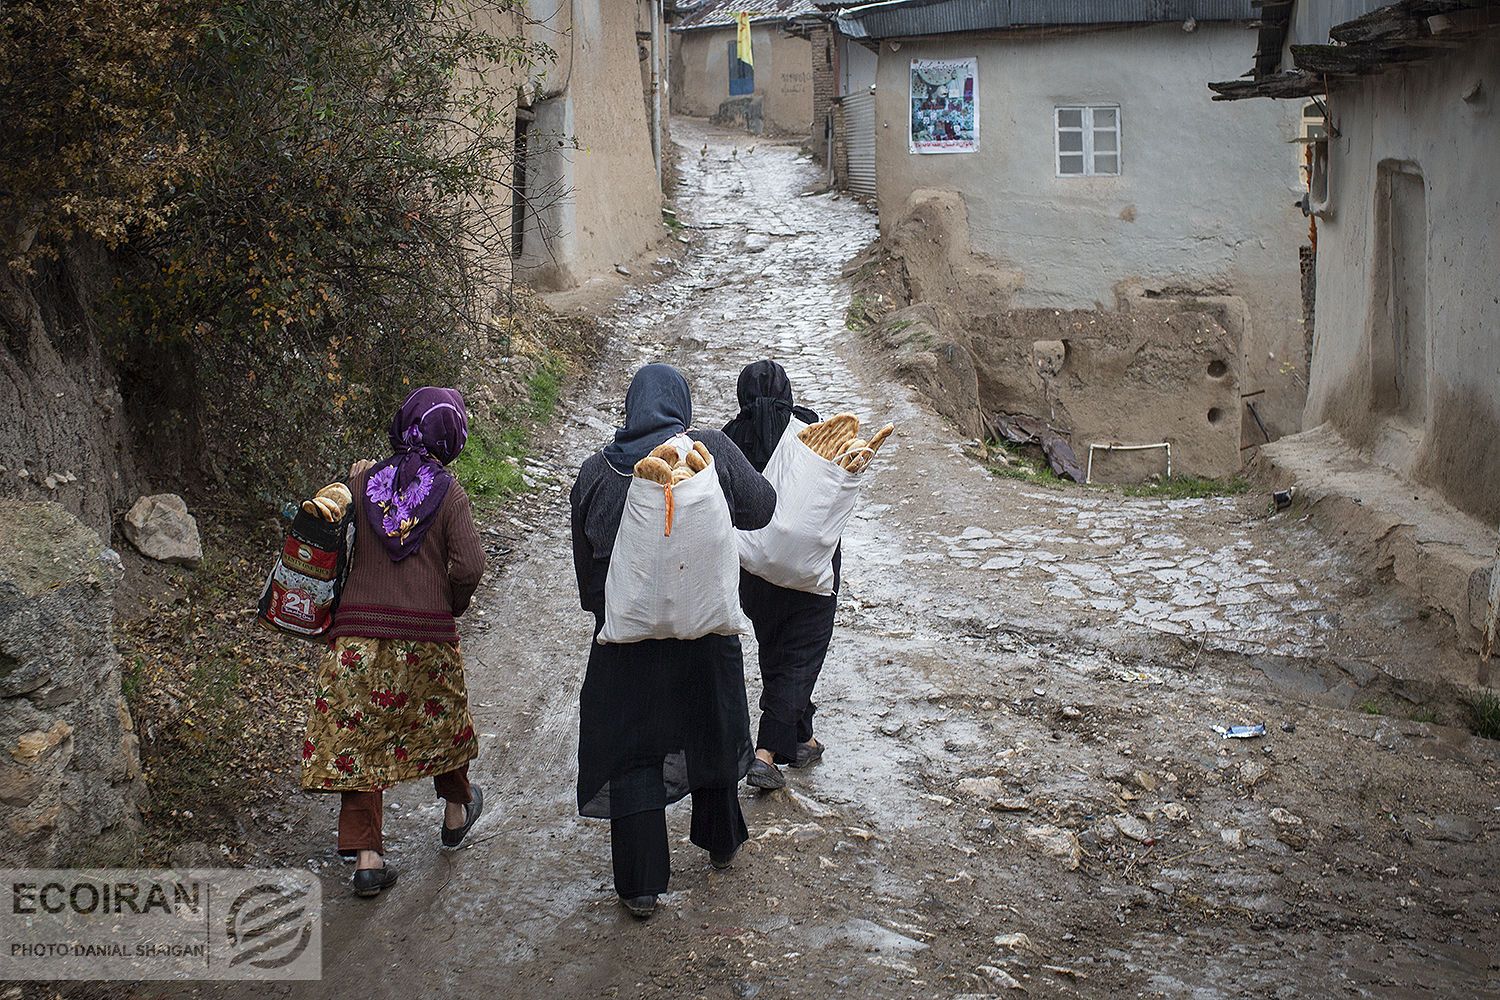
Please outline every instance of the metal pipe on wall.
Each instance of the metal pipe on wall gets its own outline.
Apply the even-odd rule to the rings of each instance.
[[[659,192],[663,181],[661,113],[661,88],[662,84],[661,61],[661,27],[664,16],[663,0],[649,0],[651,23],[651,78],[652,102],[651,142]]]

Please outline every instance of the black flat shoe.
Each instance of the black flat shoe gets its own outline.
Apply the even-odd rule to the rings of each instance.
[[[811,746],[802,743],[797,746],[795,758],[789,766],[800,769],[807,767],[820,761],[824,753],[824,746],[820,743],[815,743]]]
[[[766,790],[772,790],[785,787],[786,781],[780,770],[776,766],[766,763],[758,757],[752,760],[746,776],[747,783],[754,787]]]
[[[441,842],[444,847],[454,848],[460,845],[483,811],[483,798],[482,789],[477,785],[471,785],[471,801],[465,805],[465,822],[463,826],[455,829],[450,829],[444,824],[441,828]]]
[[[658,902],[658,895],[645,895],[631,898],[620,897],[620,901],[623,907],[634,917],[641,920],[647,919],[653,915],[657,908]]]
[[[385,865],[380,868],[356,870],[352,880],[353,894],[360,897],[373,897],[378,895],[385,889],[395,884],[397,880],[397,873],[390,865]]]
[[[710,853],[710,862],[712,867],[717,870],[725,870],[731,867],[737,854],[738,848],[724,855]]]

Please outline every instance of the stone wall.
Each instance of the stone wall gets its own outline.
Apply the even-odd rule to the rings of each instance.
[[[122,695],[120,662],[113,643],[113,588],[121,573],[119,556],[59,504],[0,501],[0,531],[7,543],[0,551],[0,866],[52,866],[72,864],[120,864],[129,858],[144,790],[133,723]]]

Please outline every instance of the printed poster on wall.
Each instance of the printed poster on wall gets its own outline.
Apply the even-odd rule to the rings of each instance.
[[[973,152],[977,150],[977,58],[952,60],[911,60],[910,107],[910,153],[929,153]]]

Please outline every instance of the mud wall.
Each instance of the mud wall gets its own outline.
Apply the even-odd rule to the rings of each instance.
[[[1304,401],[1305,356],[1298,282],[1298,249],[1307,227],[1293,203],[1299,194],[1295,159],[1285,143],[1296,135],[1297,108],[1269,102],[1212,105],[1204,82],[1241,74],[1254,32],[1229,25],[1201,24],[1192,33],[1175,24],[1072,32],[1016,33],[986,38],[921,38],[881,44],[877,81],[878,196],[883,234],[899,223],[912,193],[925,188],[959,191],[967,204],[972,249],[1005,273],[997,282],[1014,286],[1010,298],[990,308],[1111,310],[1122,299],[1148,292],[1241,297],[1251,317],[1243,342],[1243,393],[1265,391],[1256,406],[1275,436],[1299,429]],[[978,57],[979,150],[969,154],[915,155],[908,152],[909,70],[912,59]],[[1057,177],[1055,161],[1054,108],[1077,103],[1120,106],[1122,167],[1120,176]]]
[[[749,97],[758,106],[753,116],[763,123],[761,129],[773,135],[808,135],[813,119],[812,45],[805,39],[787,35],[778,24],[751,26],[754,65],[754,91]],[[733,28],[674,31],[674,54],[671,105],[675,113],[698,117],[716,116],[724,104],[744,97],[730,98],[728,82],[728,45],[736,36]]]
[[[902,218],[876,246],[871,264],[877,272],[900,275],[893,286],[880,289],[881,297],[918,303],[883,316],[875,332],[896,359],[911,356],[913,373],[898,376],[921,391],[939,412],[965,429],[980,415],[1020,412],[1040,416],[1069,436],[1083,463],[1090,445],[1170,443],[1172,473],[1221,477],[1234,475],[1241,467],[1241,404],[1243,341],[1250,324],[1248,305],[1236,296],[1147,296],[1122,293],[1113,310],[1009,308],[1022,277],[970,247],[968,218],[963,199],[952,191],[914,191]],[[1131,483],[1167,471],[1164,450],[1100,452],[1094,468],[1096,480]],[[951,358],[954,349],[964,353],[967,363]]]
[[[1333,90],[1328,102],[1339,135],[1330,140],[1330,218],[1321,222],[1317,260],[1317,312],[1307,424],[1331,422],[1351,441],[1397,471],[1437,488],[1456,506],[1492,524],[1500,521],[1500,308],[1495,287],[1500,268],[1500,192],[1493,168],[1478,165],[1500,163],[1500,39],[1492,38],[1425,63]],[[1397,339],[1408,339],[1420,353],[1398,393],[1391,355]],[[1400,220],[1425,215],[1425,232],[1416,233],[1414,253]],[[1393,321],[1393,311],[1412,313]]]
[[[1081,465],[1088,463],[1089,445],[1169,443],[1172,472],[1221,477],[1232,476],[1240,469],[1239,438],[1233,415],[1239,403],[1238,338],[1210,305],[1146,300],[1117,311],[1015,310],[993,316],[971,332],[982,409],[993,412],[1001,400],[1071,431],[1071,442]],[[1095,480],[1127,483],[1165,472],[1167,451],[1111,452],[1100,450],[1095,453],[1093,472]]]
[[[553,1],[533,5],[534,33],[559,53],[557,63],[528,84],[528,97],[534,99],[526,186],[545,207],[527,215],[522,256],[516,261],[517,273],[531,285],[565,289],[640,255],[662,237],[661,200],[651,142],[650,122],[642,99],[640,59],[635,35],[639,21],[636,3],[584,0],[570,4]]]

